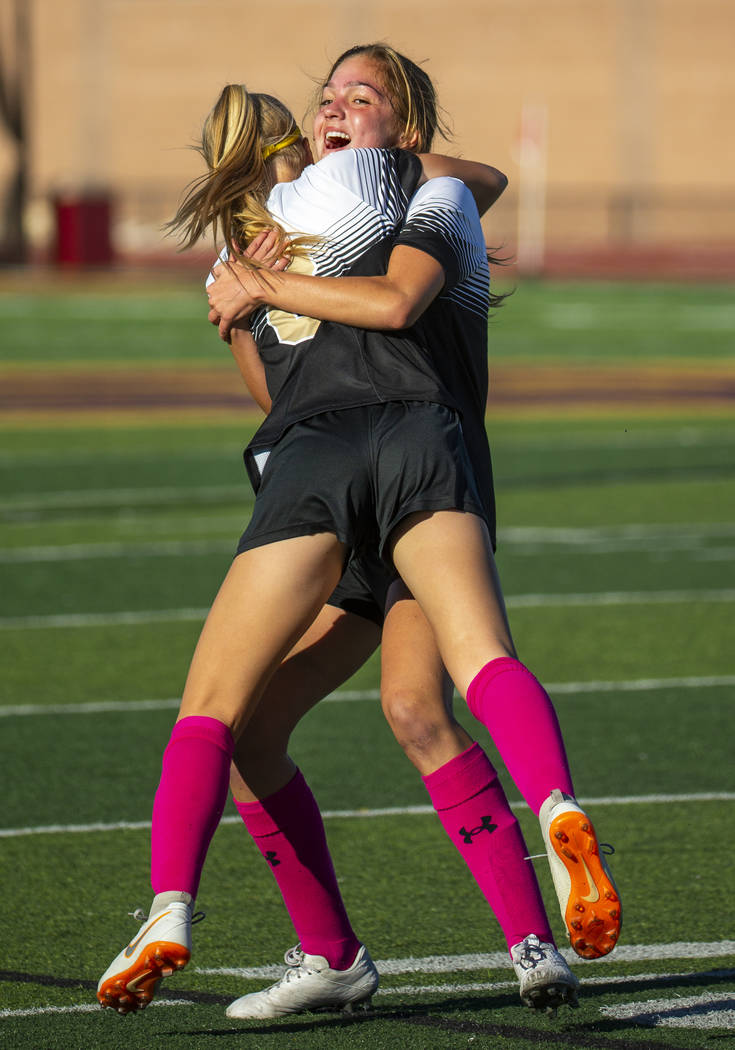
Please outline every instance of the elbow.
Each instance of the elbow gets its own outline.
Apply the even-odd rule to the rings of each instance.
[[[508,177],[502,172],[497,169],[493,169],[493,178],[492,185],[488,187],[488,206],[496,201],[504,192],[508,185]]]
[[[407,328],[414,324],[422,312],[419,305],[402,296],[395,296],[383,311],[383,323],[381,327],[386,330],[397,331]]]

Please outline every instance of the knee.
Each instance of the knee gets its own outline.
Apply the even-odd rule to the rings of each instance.
[[[428,754],[446,731],[450,722],[447,712],[427,705],[424,698],[411,690],[399,687],[382,691],[381,701],[384,714],[397,741],[412,761],[418,756]]]
[[[267,737],[249,733],[247,727],[236,743],[232,759],[230,781],[233,791],[243,783],[256,792],[263,781],[270,779],[269,774],[287,759],[287,745],[279,740],[272,740]]]

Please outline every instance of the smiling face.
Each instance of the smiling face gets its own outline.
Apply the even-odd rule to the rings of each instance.
[[[319,160],[328,153],[346,148],[377,147],[387,148],[404,144],[402,129],[384,85],[379,64],[366,56],[357,55],[347,59],[336,68],[322,92],[322,99],[315,117],[313,130],[316,155]]]

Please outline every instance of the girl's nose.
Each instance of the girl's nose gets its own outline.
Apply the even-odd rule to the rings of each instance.
[[[341,117],[344,113],[344,107],[338,98],[333,98],[322,107],[322,113],[328,117]]]

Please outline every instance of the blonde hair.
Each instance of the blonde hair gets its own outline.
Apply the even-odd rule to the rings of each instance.
[[[263,230],[276,228],[285,240],[286,234],[265,208],[268,195],[275,182],[275,155],[297,172],[302,169],[304,156],[301,133],[293,116],[286,106],[273,96],[248,92],[244,85],[231,84],[224,87],[217,101],[205,120],[200,141],[194,147],[205,160],[209,171],[189,184],[175,217],[165,225],[166,231],[179,234],[181,249],[189,248],[202,237],[211,224],[215,244],[221,235],[230,250],[233,244],[242,248]],[[313,238],[297,237],[289,240],[288,254],[303,254]]]
[[[348,59],[360,55],[372,61],[381,69],[384,86],[398,121],[402,128],[402,136],[409,141],[415,134],[417,143],[410,148],[417,153],[430,152],[434,136],[438,133],[447,140],[451,139],[451,132],[440,111],[435,88],[430,77],[420,66],[384,42],[364,45],[356,45],[341,54],[333,64],[321,88],[329,82],[339,66]]]

